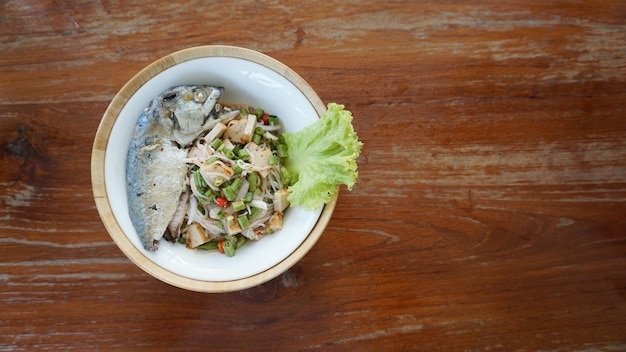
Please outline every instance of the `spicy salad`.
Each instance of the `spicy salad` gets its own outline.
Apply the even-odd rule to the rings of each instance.
[[[283,216],[289,205],[288,199],[290,179],[289,172],[283,164],[288,155],[286,143],[280,133],[281,127],[279,118],[264,111],[250,106],[230,106],[222,106],[222,110],[236,109],[240,111],[239,115],[226,124],[220,123],[195,141],[185,160],[189,168],[188,181],[190,189],[184,197],[186,213],[178,214],[181,235],[176,241],[191,249],[218,250],[228,256],[233,256],[238,249],[249,240],[257,240],[282,228]]]

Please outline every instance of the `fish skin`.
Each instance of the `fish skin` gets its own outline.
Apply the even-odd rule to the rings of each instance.
[[[187,185],[187,166],[184,160],[190,143],[202,133],[212,128],[219,122],[232,118],[240,112],[216,113],[215,108],[224,90],[222,87],[204,86],[178,86],[172,88],[155,98],[143,112],[138,119],[128,151],[126,167],[129,215],[144,248],[150,251],[157,250],[160,241],[175,212],[181,195]],[[203,89],[206,99],[202,101],[193,100],[194,94]]]
[[[182,160],[186,155],[185,151],[170,143],[163,143],[159,142],[142,148],[135,154],[129,155],[129,164],[127,168],[129,212],[133,224],[141,240],[142,244],[146,250],[156,250],[168,224],[175,212],[179,197],[185,186],[184,180],[187,173],[187,167]]]

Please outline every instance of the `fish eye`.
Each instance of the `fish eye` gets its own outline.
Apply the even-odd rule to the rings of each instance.
[[[200,88],[193,90],[193,99],[195,102],[202,103],[206,101],[207,97],[207,96],[206,92],[202,89],[198,89]]]

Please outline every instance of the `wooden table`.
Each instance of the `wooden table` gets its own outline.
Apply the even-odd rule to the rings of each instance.
[[[71,350],[237,350],[302,351],[310,350],[391,351],[626,351],[626,1],[484,1],[471,5],[461,1],[412,2],[274,1],[208,2],[142,1],[7,1],[0,3],[0,190],[0,351]],[[325,103],[340,102],[354,113],[354,126],[365,145],[359,161],[359,180],[352,193],[342,189],[333,218],[317,245],[294,267],[270,282],[239,292],[223,294],[192,293],[158,281],[131,263],[111,240],[96,211],[91,190],[90,160],[93,137],[108,103],[127,80],[152,61],[179,49],[208,44],[229,44],[258,50],[286,63],[308,81]]]

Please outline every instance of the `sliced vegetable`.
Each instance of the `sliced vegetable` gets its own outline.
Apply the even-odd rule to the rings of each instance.
[[[218,149],[222,144],[222,142],[219,138],[215,138],[210,144],[214,149]]]
[[[281,166],[280,170],[280,174],[282,182],[285,184],[290,185],[291,183],[291,176],[287,168],[283,166]]]
[[[252,173],[248,175],[247,180],[249,183],[249,191],[253,192],[257,190],[257,187],[258,177],[256,173]]]
[[[256,207],[251,207],[250,212],[249,219],[253,220],[261,211],[261,209]]]
[[[207,242],[203,244],[197,247],[197,248],[205,250],[214,250],[218,249],[218,243],[216,242]]]
[[[216,201],[216,205],[220,207],[225,208],[227,206],[228,202],[228,200],[224,197],[217,197],[215,201]]]
[[[226,187],[222,189],[222,192],[225,198],[229,201],[231,201],[235,199],[236,195],[237,192],[231,188],[230,187]]]
[[[236,244],[236,249],[238,249],[242,247],[247,241],[247,239],[243,236],[238,236]]]
[[[236,251],[235,244],[231,243],[233,242],[226,240],[228,241],[223,241],[222,247],[223,249],[223,253],[230,257],[234,256]]]
[[[243,160],[248,160],[250,156],[248,152],[244,149],[240,149],[237,153],[238,157]]]
[[[236,212],[242,211],[242,210],[246,209],[245,204],[243,200],[237,200],[239,201],[235,201],[232,203],[233,209]]]
[[[277,149],[277,153],[280,158],[286,158],[288,157],[288,153],[287,146],[284,144],[278,144]]]
[[[245,215],[241,215],[237,217],[238,222],[242,229],[247,229],[250,225],[248,217]]]

